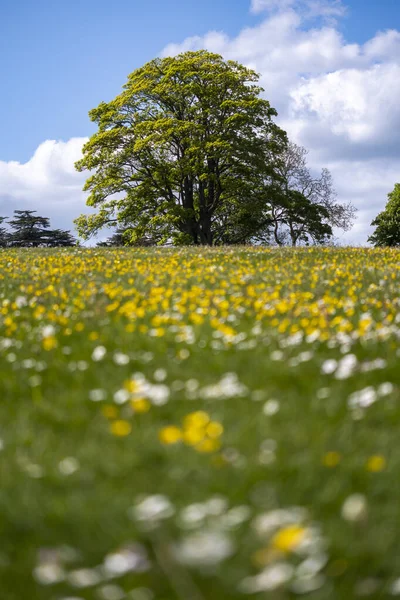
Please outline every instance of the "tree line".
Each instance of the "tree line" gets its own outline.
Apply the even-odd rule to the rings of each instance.
[[[0,247],[6,248],[15,247],[70,247],[76,245],[76,240],[70,232],[59,229],[51,229],[49,218],[36,215],[36,211],[28,210],[14,210],[14,217],[8,220],[6,217],[0,217]],[[9,225],[7,229],[3,224]]]

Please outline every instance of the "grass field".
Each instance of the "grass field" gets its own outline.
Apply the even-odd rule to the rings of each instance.
[[[235,249],[213,250],[183,248],[179,250],[0,250],[0,600],[225,600],[271,598],[282,600],[302,595],[319,600],[400,596],[400,251],[356,249]]]

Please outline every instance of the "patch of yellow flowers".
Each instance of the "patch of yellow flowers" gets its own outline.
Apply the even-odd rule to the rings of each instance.
[[[221,437],[224,431],[222,424],[216,421],[212,421],[209,415],[204,411],[196,411],[185,416],[180,427],[173,425],[166,426],[159,431],[159,439],[162,444],[167,445],[173,445],[182,442],[187,445],[202,453],[210,453],[218,451],[221,446]]]

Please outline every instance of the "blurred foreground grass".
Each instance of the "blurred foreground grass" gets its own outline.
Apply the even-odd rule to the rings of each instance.
[[[398,445],[400,418],[400,252],[395,250],[331,249],[268,250],[247,248],[211,250],[185,248],[180,250],[0,250],[0,598],[6,600],[234,600],[247,597],[283,599],[305,595],[316,599],[400,596],[400,456]]]

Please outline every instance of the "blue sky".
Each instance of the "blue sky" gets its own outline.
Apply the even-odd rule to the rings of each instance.
[[[309,166],[316,174],[323,166],[331,170],[339,202],[353,202],[359,210],[354,228],[339,238],[343,243],[366,244],[372,220],[385,205],[387,194],[400,179],[400,147],[398,140],[400,115],[400,0],[164,0],[115,0],[111,2],[103,0],[0,0],[0,76],[2,84],[0,98],[0,215],[10,215],[16,209],[35,209],[52,219],[53,226],[73,230],[73,219],[87,210],[82,187],[87,174],[75,172],[74,162],[80,158],[82,145],[94,129],[87,112],[104,100],[111,100],[119,93],[129,73],[157,55],[170,55],[190,49],[206,48],[250,66],[260,73],[266,96],[279,113],[279,122],[291,139],[309,150]]]
[[[27,161],[41,141],[48,139],[67,139],[71,137],[88,135],[93,131],[86,112],[103,100],[110,99],[120,91],[128,73],[155,56],[169,43],[194,35],[203,35],[210,29],[222,30],[230,36],[236,35],[240,30],[261,20],[263,16],[250,14],[248,0],[203,0],[199,2],[184,0],[154,0],[150,1],[120,0],[60,0],[3,0],[0,15],[0,78],[3,83],[0,98],[0,160]],[[339,29],[343,32],[347,40],[362,43],[371,37],[378,29],[400,28],[400,0],[348,0],[347,16],[341,21]]]

